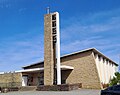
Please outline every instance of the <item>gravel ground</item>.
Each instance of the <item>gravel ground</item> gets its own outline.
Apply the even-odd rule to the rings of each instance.
[[[0,93],[0,95],[100,95],[100,90],[95,90],[83,89],[79,89],[81,90],[67,91],[60,91],[62,92],[58,91],[26,91],[18,92],[20,91],[16,92],[12,92],[4,93]]]

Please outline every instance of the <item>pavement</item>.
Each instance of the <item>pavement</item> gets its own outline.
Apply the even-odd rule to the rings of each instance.
[[[22,91],[12,92],[4,93],[0,93],[0,95],[100,95],[100,90],[96,90],[86,89],[80,89],[80,90],[66,91]]]

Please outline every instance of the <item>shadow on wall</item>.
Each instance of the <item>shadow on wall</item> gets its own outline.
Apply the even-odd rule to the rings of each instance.
[[[62,78],[62,84],[66,84],[66,81],[72,71],[73,70],[64,70],[61,72]]]

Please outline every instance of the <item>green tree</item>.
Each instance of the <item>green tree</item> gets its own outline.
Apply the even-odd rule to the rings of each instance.
[[[114,76],[110,81],[110,82],[109,86],[111,86],[115,85],[120,84],[120,73],[118,72],[116,72],[115,74],[115,78]]]

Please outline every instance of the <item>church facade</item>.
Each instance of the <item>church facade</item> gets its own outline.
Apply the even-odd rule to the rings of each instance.
[[[112,79],[113,77],[115,72],[117,72],[117,67],[118,65],[113,61],[104,55],[96,49],[92,48],[93,49],[89,49],[77,52],[71,54],[65,55],[61,57],[61,67],[60,65],[61,71],[61,83],[64,84],[69,84],[82,83],[82,88],[92,88],[99,89],[103,88],[104,83],[105,84],[108,84],[111,78]],[[42,62],[40,62],[23,67],[24,70],[18,71],[16,72],[21,72],[22,74],[23,81],[22,82],[22,86],[31,86],[44,85],[44,61]],[[48,73],[50,76],[50,72],[48,72]]]

